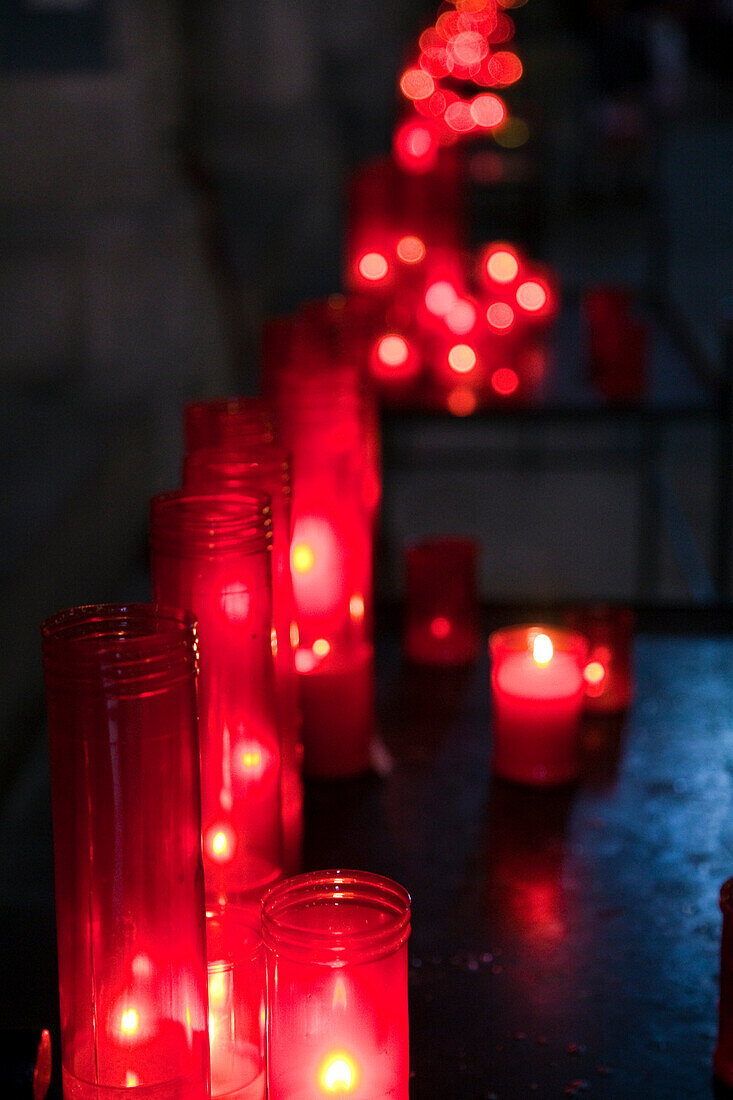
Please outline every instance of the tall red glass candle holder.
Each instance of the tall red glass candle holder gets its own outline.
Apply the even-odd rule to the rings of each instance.
[[[479,615],[476,577],[478,546],[475,540],[455,537],[443,537],[424,541],[407,549],[405,556],[406,578],[406,602],[404,644],[406,656],[415,663],[444,665],[457,665],[469,662],[477,656],[479,639],[478,630]]]
[[[367,1099],[408,1099],[409,1053],[407,983],[407,942],[410,931],[410,897],[404,889],[390,879],[360,871],[324,871],[295,877],[279,884],[266,895],[262,909],[263,938],[266,948],[268,1002],[268,1100],[317,1100],[337,1093]]]
[[[635,617],[632,609],[603,604],[573,609],[565,618],[567,625],[585,636],[589,644],[587,661],[584,672],[585,686],[585,710],[593,714],[616,713],[623,711],[631,704],[634,695],[633,644]]]
[[[359,380],[354,370],[337,366],[309,368],[304,362],[302,374],[282,376],[277,397],[278,427],[294,458],[293,527],[291,565],[299,639],[295,655],[303,717],[304,767],[308,774],[335,777],[355,774],[368,769],[373,728],[372,559],[373,514],[364,493],[366,461]]]
[[[267,400],[258,396],[242,396],[238,397],[194,401],[187,403],[184,409],[184,438],[186,455],[203,447],[222,446],[234,449],[274,442],[274,413]]]
[[[272,444],[261,444],[242,452],[211,448],[202,448],[189,454],[184,461],[184,488],[192,492],[241,492],[253,489],[267,493],[272,501],[272,591],[274,642],[274,660],[281,752],[281,806],[285,869],[288,874],[298,871],[301,865],[303,821],[303,802],[301,721],[294,658],[294,639],[297,633],[290,562],[291,520],[291,462],[288,452]]]
[[[204,897],[200,836],[200,801],[195,687],[196,637],[192,616],[145,605],[100,605],[66,610],[45,621],[42,630],[51,765],[64,1097],[71,1099],[205,1100],[209,1095]]]
[[[718,1033],[713,1065],[715,1075],[728,1086],[733,1088],[733,877],[723,883],[720,892],[720,906],[723,916],[720,961],[720,989],[718,1019]]]
[[[209,1033],[211,1068],[211,1100],[264,1100],[266,1091],[265,1070],[265,982],[264,951],[259,931],[248,924],[245,912],[234,906],[227,906],[206,912],[208,963]]]
[[[577,777],[579,762],[579,724],[584,698],[584,672],[587,656],[587,641],[581,634],[541,625],[508,627],[490,635],[492,712],[493,716],[493,770],[498,777],[539,786],[568,782]]]
[[[271,514],[269,498],[264,494],[198,494],[180,491],[160,495],[151,500],[150,521],[152,578],[155,600],[191,609],[197,617],[200,643],[199,717],[200,726],[203,848],[207,896],[232,901],[256,900],[263,888],[282,874],[280,819],[280,754],[274,684],[270,550]]]

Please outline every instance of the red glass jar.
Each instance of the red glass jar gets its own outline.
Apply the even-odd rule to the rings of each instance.
[[[259,931],[248,924],[246,912],[229,905],[206,912],[208,966],[209,1037],[211,1066],[211,1097],[229,1100],[264,1100],[266,1088],[265,1075],[265,982],[264,951]]]
[[[458,665],[472,661],[477,656],[479,639],[478,628],[479,614],[476,576],[478,552],[476,540],[454,537],[443,537],[424,541],[407,549],[405,556],[406,576],[406,607],[404,645],[407,658],[416,663],[444,665]]]
[[[264,398],[257,396],[241,396],[232,398],[201,400],[187,403],[184,409],[184,436],[186,455],[202,447],[225,446],[237,449],[241,447],[274,442],[274,420],[272,408]]]
[[[210,447],[200,449],[186,456],[183,474],[184,488],[192,492],[240,492],[253,489],[267,493],[272,501],[272,587],[275,680],[281,748],[281,806],[285,869],[288,874],[300,870],[302,854],[303,804],[301,720],[294,660],[293,640],[297,635],[290,561],[292,484],[290,455],[285,450],[272,444],[262,444],[243,453]]]
[[[569,627],[583,634],[588,640],[588,658],[584,673],[585,683],[585,708],[587,712],[595,714],[622,712],[631,704],[634,694],[633,655],[633,642],[635,618],[632,609],[602,604],[573,609],[564,618]]]
[[[350,365],[325,367],[313,358],[299,372],[282,375],[277,394],[278,429],[284,442],[293,453],[294,477],[291,564],[299,639],[295,655],[303,716],[304,766],[307,773],[322,776],[345,776],[366,770],[370,763],[370,747],[373,730],[372,558],[373,512],[365,493],[365,474],[368,467],[359,373]]]
[[[587,656],[587,643],[584,637],[573,632],[542,625],[510,627],[494,632],[490,637],[492,707],[493,719],[493,770],[498,777],[540,786],[568,782],[577,777],[579,766],[579,724],[584,698],[584,672]]]
[[[253,491],[247,494],[199,494],[177,491],[152,498],[150,512],[152,581],[155,600],[192,609],[198,621],[200,657],[199,696],[203,845],[207,895],[214,899],[236,901],[258,898],[263,888],[281,875],[282,861],[280,827],[280,753],[274,685],[272,640],[271,555],[271,513],[269,496]]]
[[[200,799],[195,687],[196,635],[192,616],[145,605],[98,605],[63,611],[44,622],[42,629],[51,764],[64,1096],[78,1100],[98,1100],[104,1097],[170,1097],[174,1100],[205,1100],[209,1095],[204,897],[200,837]]]
[[[390,879],[360,871],[322,871],[287,879],[268,892],[262,906],[263,939],[266,947],[268,1006],[268,1100],[315,1100],[338,1092],[373,1099],[407,1100],[409,1075],[409,1035],[407,991],[407,942],[410,932],[410,897],[404,889]]]
[[[733,1088],[733,878],[725,881],[721,887],[719,900],[723,918],[721,942],[720,965],[719,1026],[713,1064],[715,1075],[728,1086]]]

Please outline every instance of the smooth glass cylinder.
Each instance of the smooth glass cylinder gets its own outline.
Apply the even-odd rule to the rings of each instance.
[[[496,631],[490,637],[493,746],[493,771],[498,777],[534,785],[548,785],[572,781],[577,777],[579,766],[579,725],[584,699],[584,671],[587,654],[587,641],[581,634],[542,625],[522,625]]]
[[[156,600],[192,609],[198,621],[200,664],[199,689],[203,849],[207,896],[214,901],[257,901],[263,889],[282,874],[282,852],[280,825],[280,752],[274,682],[271,580],[271,517],[269,497],[261,493],[223,494],[177,491],[151,499],[150,528],[153,593]]]
[[[263,939],[266,947],[268,1013],[268,1100],[316,1100],[338,1093],[371,1100],[407,1100],[409,1077],[409,1033],[407,986],[407,942],[410,931],[410,899],[408,893],[392,880],[365,872],[334,870],[296,876],[275,886],[264,898],[262,910]]]
[[[347,367],[314,368],[290,379],[277,393],[278,427],[294,458],[293,527],[291,566],[299,637],[295,654],[303,716],[304,768],[307,774],[334,777],[352,775],[368,769],[374,725],[373,694],[372,552],[373,538],[373,513],[363,491],[368,464],[358,375]]]
[[[259,931],[248,924],[246,912],[229,905],[206,912],[208,964],[209,1031],[211,1069],[211,1100],[264,1100],[266,1087],[265,1072],[265,980],[264,951]]]
[[[405,653],[409,660],[419,664],[456,665],[467,663],[476,658],[479,644],[477,578],[478,543],[473,539],[454,537],[442,537],[426,540],[407,549],[405,555],[406,601],[404,636]]]
[[[723,883],[720,892],[720,906],[723,916],[720,959],[720,991],[718,1013],[718,1033],[713,1062],[715,1075],[728,1086],[733,1088],[733,877]]]
[[[204,891],[200,836],[200,798],[195,683],[197,641],[192,616],[145,605],[97,605],[63,611],[44,622],[42,632],[52,781],[63,1083],[65,1100],[205,1100],[209,1095]]]
[[[566,615],[565,620],[570,628],[583,634],[588,639],[588,658],[584,673],[585,683],[585,710],[591,714],[617,713],[627,709],[634,699],[633,644],[635,617],[632,609],[604,604],[599,604],[574,609]]]
[[[282,763],[281,772],[281,806],[285,871],[290,874],[300,870],[302,857],[303,803],[301,719],[294,659],[294,640],[297,634],[290,560],[291,525],[291,461],[288,452],[272,444],[263,444],[243,451],[236,451],[217,448],[201,448],[185,457],[183,474],[184,488],[192,492],[240,492],[254,489],[270,495],[272,510],[272,597],[274,637],[274,664]]]

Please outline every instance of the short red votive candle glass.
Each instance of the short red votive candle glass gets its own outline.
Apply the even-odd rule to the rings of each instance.
[[[268,1004],[268,1100],[316,1100],[336,1093],[373,1100],[389,1097],[398,1100],[408,1099],[409,1053],[407,982],[407,942],[410,932],[410,898],[406,890],[392,880],[362,871],[330,870],[297,876],[272,887],[262,903],[262,927],[266,953]]]
[[[271,514],[269,497],[261,493],[221,494],[178,491],[153,497],[150,508],[150,530],[153,594],[159,602],[192,609],[198,624],[200,664],[199,689],[203,847],[207,897],[214,900],[258,903],[263,889],[282,874],[280,813],[280,757],[272,645],[271,547]]]
[[[266,1091],[265,1068],[265,980],[264,951],[259,931],[248,923],[246,911],[230,905],[207,911],[206,920],[208,963],[209,1033],[211,1069],[211,1100],[264,1100]]]
[[[585,710],[594,714],[617,713],[629,707],[634,697],[633,644],[635,620],[634,612],[629,608],[604,604],[574,608],[565,617],[566,624],[586,637],[588,641],[588,656],[584,672],[585,686]]]
[[[415,663],[442,665],[459,665],[472,661],[477,655],[479,642],[477,580],[478,543],[473,539],[454,537],[441,537],[424,541],[407,549],[405,557],[406,599],[404,642],[406,657]]]
[[[52,784],[63,1080],[64,1096],[78,1100],[100,1100],[101,1096],[205,1100],[209,1095],[205,919],[200,837],[200,798],[195,686],[196,634],[191,615],[140,604],[79,607],[53,616],[42,627]]]
[[[548,785],[569,782],[577,777],[579,762],[579,725],[584,699],[584,673],[587,657],[587,640],[579,633],[541,625],[519,625],[496,631],[490,636],[492,712],[493,716],[493,772],[501,778],[534,785]]]

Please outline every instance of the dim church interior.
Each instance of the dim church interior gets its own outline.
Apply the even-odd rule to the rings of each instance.
[[[0,986],[19,986],[14,1006],[0,1001],[0,1026],[24,1020],[55,973],[52,958],[37,964],[37,945],[49,939],[51,867],[37,623],[56,608],[92,599],[147,598],[145,523],[148,496],[177,482],[181,448],[180,407],[189,398],[255,388],[256,334],[262,317],[339,287],[342,182],[349,167],[386,147],[393,113],[393,85],[403,46],[427,6],[414,0],[397,5],[217,1],[207,6],[119,0],[33,5],[15,1],[4,17],[19,36],[0,56],[0,191],[3,217],[0,229],[0,400],[3,550],[0,565],[0,613],[4,642],[0,680],[0,913],[16,938],[3,953]],[[399,599],[401,550],[406,539],[445,530],[476,535],[483,544],[481,595],[490,604],[601,597],[658,606],[715,604],[721,424],[704,379],[723,371],[722,330],[731,271],[731,122],[724,80],[715,63],[701,64],[692,34],[682,99],[655,113],[650,103],[666,86],[638,88],[645,110],[629,111],[629,132],[613,146],[608,118],[620,103],[599,81],[594,36],[570,24],[563,4],[530,2],[522,11],[528,111],[543,103],[536,141],[514,162],[517,175],[475,204],[476,238],[517,235],[558,270],[568,303],[586,283],[624,282],[657,304],[654,372],[661,391],[687,407],[702,405],[710,414],[631,425],[620,419],[515,425],[437,421],[420,436],[397,420],[388,424],[383,552],[377,590],[386,601]],[[577,357],[582,337],[570,313],[559,324],[559,354]],[[59,45],[76,25],[83,29],[70,58]],[[15,981],[17,957],[28,965],[27,981]],[[643,522],[647,509],[657,517],[652,538]]]

